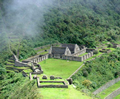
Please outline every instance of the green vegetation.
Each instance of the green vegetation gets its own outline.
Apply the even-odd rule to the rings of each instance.
[[[11,22],[14,16],[17,16],[17,13],[9,11],[6,11],[6,6],[11,5],[13,0],[0,0],[0,57],[0,84],[2,80],[2,84],[0,86],[0,93],[1,91],[0,97],[3,98],[3,96],[7,98],[13,98],[14,95],[16,99],[19,98],[32,98],[35,96],[31,93],[34,93],[33,90],[35,88],[33,82],[32,85],[28,81],[28,85],[33,86],[33,87],[28,87],[24,86],[27,81],[20,80],[23,79],[18,72],[14,74],[21,78],[20,79],[13,81],[14,77],[9,75],[13,75],[11,70],[6,70],[6,65],[8,60],[12,55],[9,49],[10,44],[12,50],[16,55],[18,54],[20,61],[36,54],[35,48],[41,46],[58,42],[63,43],[76,43],[79,45],[84,45],[88,47],[93,48],[97,45],[102,43],[106,44],[108,42],[116,43],[120,44],[120,9],[119,11],[120,5],[120,0],[103,0],[105,1],[97,0],[54,0],[53,7],[49,8],[47,12],[45,10],[44,16],[44,20],[40,21],[37,22],[38,28],[35,29],[39,32],[33,36],[28,35],[23,32],[21,28],[21,24],[17,24],[20,28],[13,31],[13,23],[8,24],[6,18],[10,18]],[[73,78],[75,85],[80,89],[87,89],[91,91],[95,90],[99,87],[104,84],[109,80],[113,79],[119,75],[120,53],[118,49],[108,56],[109,55],[105,55],[100,58],[98,58],[91,62],[85,64],[84,68],[77,73]],[[50,61],[47,65],[44,61],[40,63],[42,67],[45,72],[45,74],[50,75],[61,76],[65,78],[69,77],[82,63],[78,62],[70,62],[72,61],[67,62],[63,61],[57,63],[56,61]],[[19,38],[14,40],[11,45],[9,38],[9,36],[15,37],[18,36]],[[100,52],[94,56],[86,60],[86,61],[91,59],[101,54]],[[79,99],[77,96],[77,92],[73,91],[76,95],[71,96]],[[24,88],[30,88],[29,90],[25,90],[27,92],[24,92]],[[29,91],[30,97],[25,94],[24,93],[28,93]],[[29,69],[24,71],[28,72],[27,73],[31,72]],[[41,26],[41,23],[44,21],[44,26]],[[20,93],[18,96],[16,92]],[[58,93],[55,97],[59,96]],[[110,45],[107,47],[111,47],[111,43]],[[10,81],[10,84],[6,83]],[[69,94],[68,97],[70,99],[70,96]],[[7,28],[9,30],[6,30],[6,26]],[[15,93],[10,93],[13,91]],[[18,40],[20,39],[20,43]],[[46,62],[48,61],[50,60],[46,60]],[[50,72],[46,71],[49,70]],[[62,96],[59,97],[62,98]],[[113,50],[115,49],[110,49]],[[46,53],[41,53],[44,54]],[[46,94],[48,93],[43,93]],[[62,93],[65,94],[67,93]]]
[[[120,98],[120,94],[114,98],[115,99],[119,99]]]
[[[42,85],[65,85],[62,83],[39,83]]]
[[[45,47],[45,48],[37,50],[36,49],[37,52],[44,51],[50,49],[50,47]]]
[[[66,60],[56,59],[49,59],[45,60],[39,63],[41,66],[44,72],[44,74],[48,75],[49,76],[53,75],[56,76],[61,77],[65,79],[69,77],[72,73],[74,73],[76,69],[77,69],[81,66],[83,62],[79,62]]]
[[[52,99],[50,98],[55,99],[91,99],[91,97],[87,96],[85,96],[87,95],[83,93],[79,91],[78,91],[75,89],[74,89],[72,85],[71,86],[70,85],[68,89],[66,88],[62,89],[64,88],[49,88],[49,91],[48,88],[43,88],[38,90],[40,90],[42,99]]]
[[[27,70],[22,70],[26,73],[29,74],[30,72],[34,72],[30,69],[25,69]]]
[[[72,77],[73,79],[74,84],[79,88],[77,89],[83,90],[87,90],[92,92],[94,91],[101,86],[108,82],[108,81],[118,77],[120,74],[120,56],[119,52],[120,54],[120,49],[118,49],[114,51],[109,54],[110,55],[106,54],[102,55],[100,58],[96,58],[95,60],[85,63],[85,66],[80,70]],[[86,80],[90,81],[87,83],[91,82],[91,84],[89,84],[85,85],[87,84],[84,84],[85,79]],[[86,86],[88,85],[89,85],[90,86]]]
[[[120,81],[115,84],[109,87],[103,91],[98,94],[102,99],[103,99],[110,94],[119,88],[120,88],[119,84],[120,86]]]
[[[44,52],[40,53],[40,55],[44,55],[48,53],[49,52]]]
[[[25,99],[23,98],[30,99],[40,99],[40,95],[38,93],[36,83],[35,81],[29,81],[29,80],[28,76],[27,78],[23,77],[24,76],[20,73],[10,73],[8,74],[4,74],[4,76],[2,80],[0,78],[0,90],[1,88],[0,93],[1,93],[0,96],[1,99],[19,99],[17,98],[21,99]]]

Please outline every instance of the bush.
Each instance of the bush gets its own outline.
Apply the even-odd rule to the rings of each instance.
[[[88,73],[90,73],[92,69],[90,67],[86,69]]]
[[[120,77],[120,72],[115,72],[114,76],[116,79],[119,75]]]
[[[98,54],[98,50],[96,50],[92,53],[94,54]]]
[[[86,86],[88,89],[92,83],[90,80],[84,80],[82,83],[82,85]]]
[[[87,71],[83,71],[83,76],[86,77],[88,76],[88,72]]]
[[[108,44],[107,47],[113,47],[113,45],[112,44]]]

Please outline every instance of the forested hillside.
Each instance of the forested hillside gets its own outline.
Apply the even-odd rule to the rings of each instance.
[[[68,0],[64,0],[60,2],[58,7],[51,9],[50,8],[50,12],[44,15],[46,25],[43,27],[45,35],[45,38],[53,38],[60,41],[60,42],[73,43],[81,44],[86,45],[90,47],[94,47],[97,43],[104,41],[108,41],[115,42],[120,39],[119,33],[120,35],[120,6],[120,1],[116,0],[115,1],[111,0],[106,0],[102,1],[98,0],[73,0],[75,1]]]
[[[6,63],[12,55],[9,48],[17,55],[19,52],[19,59],[22,60],[27,58],[36,54],[35,48],[40,46],[54,43],[58,42],[63,43],[76,43],[79,45],[84,45],[88,47],[93,48],[97,45],[104,43],[108,41],[114,43],[119,43],[120,35],[120,0],[43,0],[36,0],[36,3],[34,0],[0,0],[0,97],[2,93],[6,99],[8,98],[12,99],[15,93],[7,94],[12,91],[16,91],[19,93],[23,91],[26,84],[27,79],[25,79],[19,74],[7,72],[6,67]],[[105,63],[107,65],[97,69],[96,67],[96,71],[102,74],[106,75],[106,73],[110,73],[106,77],[111,76],[111,78],[106,79],[108,80],[114,78],[116,73],[120,74],[119,73],[118,68],[119,64],[114,62],[119,61],[119,56],[116,55],[115,58],[113,56],[104,56],[104,60],[100,58],[95,60],[101,64]],[[90,81],[95,82],[94,85],[90,86],[88,89],[93,91],[97,88],[103,84],[99,83],[99,79],[94,79],[97,81],[92,81],[91,79],[95,75],[90,75],[86,77],[88,77]],[[29,86],[28,89],[23,96],[16,96],[16,99],[19,97],[22,98],[28,93],[33,91],[35,87],[36,89],[34,82],[27,82]],[[83,75],[81,71],[72,78],[78,82],[73,82],[80,88],[84,88],[84,85],[79,84],[79,76]],[[116,71],[108,72],[101,69],[102,68],[106,68],[110,66],[112,67],[107,70],[109,71],[112,69]],[[30,97],[38,97],[33,92]],[[15,1],[19,1],[18,5],[14,4]],[[114,64],[117,67],[114,67],[108,63]],[[82,76],[82,81],[87,78]],[[19,87],[22,83],[23,85],[21,89]],[[85,65],[92,68],[88,64]],[[114,58],[110,61],[112,57]],[[90,64],[94,66],[91,62]],[[85,72],[87,69],[85,67]],[[31,85],[33,87],[31,90]],[[17,88],[20,89],[21,90],[17,90]],[[89,71],[86,73],[89,74]],[[99,62],[102,61],[103,63]],[[97,64],[96,62],[93,63]],[[29,98],[29,96],[26,97]],[[107,78],[102,78],[105,79]]]

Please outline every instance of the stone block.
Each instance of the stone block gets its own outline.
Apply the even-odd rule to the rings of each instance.
[[[47,76],[45,75],[41,78],[43,79],[47,79]]]
[[[33,79],[37,79],[37,75],[35,75],[34,74]]]
[[[54,76],[50,76],[50,80],[54,80],[56,78]]]
[[[72,78],[68,78],[67,81],[69,82],[70,86],[73,82]]]

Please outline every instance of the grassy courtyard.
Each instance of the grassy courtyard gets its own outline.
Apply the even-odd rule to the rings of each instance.
[[[82,62],[70,61],[66,60],[56,59],[49,59],[45,60],[39,63],[41,66],[43,70],[45,75],[49,76],[52,75],[61,77],[65,79],[69,77],[71,74],[75,72],[75,70],[76,70],[84,63]]]
[[[106,89],[105,90],[98,94],[103,99],[114,91],[117,90],[120,87],[119,85],[120,85],[120,81]],[[118,98],[115,98],[115,99],[118,99]],[[120,96],[120,95],[119,95]],[[120,98],[120,97],[119,97]]]
[[[74,89],[72,85],[70,85],[69,88],[49,88],[49,91],[48,88],[43,88],[39,89],[40,95],[41,93],[41,98],[44,99],[90,99],[92,98],[86,95],[84,94],[86,93],[83,93],[75,89]]]

